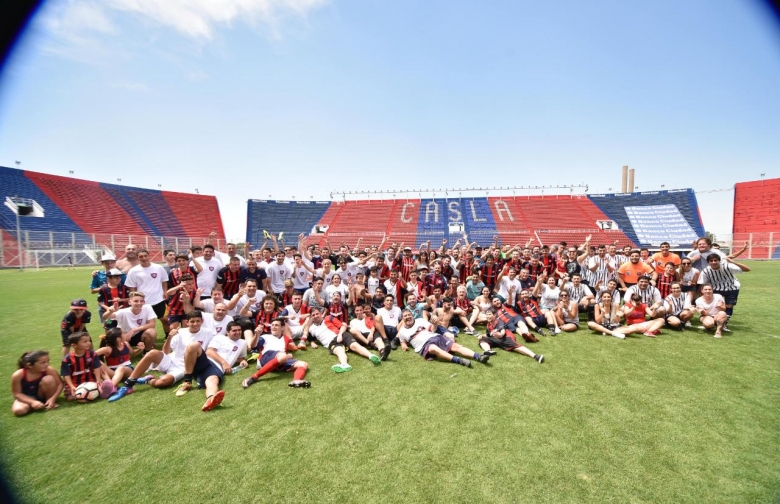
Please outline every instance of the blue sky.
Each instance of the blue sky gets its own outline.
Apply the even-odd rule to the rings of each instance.
[[[780,176],[780,37],[777,23],[762,4],[742,0],[627,2],[521,2],[281,0],[51,0],[39,11],[0,74],[0,164],[61,175],[73,170],[78,178],[146,187],[217,195],[228,238],[244,237],[247,198],[328,199],[332,191],[490,186],[530,186],[586,183],[591,193],[619,189],[621,165],[635,167],[638,190],[691,187],[697,190],[705,227],[716,233],[730,233],[733,191],[705,192],[731,188],[735,182]]]

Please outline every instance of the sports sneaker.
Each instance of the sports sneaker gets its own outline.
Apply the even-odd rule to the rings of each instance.
[[[556,327],[554,333],[555,335],[556,333],[556,335],[561,333],[562,332],[560,328],[561,327]]]
[[[475,331],[472,327],[472,329],[465,329],[464,333],[471,335],[475,335]]]
[[[732,331],[727,327],[729,326],[725,325],[722,327],[722,331],[725,332],[729,333]]]
[[[331,369],[335,372],[338,373],[342,373],[347,372],[352,370],[351,366],[347,364],[346,365],[336,364],[337,365],[333,365]]]
[[[154,375],[150,374],[136,380],[137,385],[138,384],[147,384],[151,381],[150,380],[154,379]]]
[[[369,356],[369,360],[374,364],[377,365],[381,364],[381,360],[380,359],[377,355],[372,354]]]
[[[108,398],[108,402],[113,402],[119,400],[125,396],[133,393],[133,388],[122,386],[112,395]]]
[[[396,337],[397,338],[393,338],[390,342],[390,346],[391,350],[396,350],[400,345],[400,340]]]
[[[223,401],[225,393],[224,390],[219,390],[219,391],[207,399],[201,409],[205,412],[211,411],[214,407],[218,406]]]
[[[243,380],[241,384],[244,389],[248,388],[249,387],[253,384],[258,381],[258,380],[250,376],[244,380]]]
[[[185,381],[180,384],[175,393],[176,397],[181,397],[187,394],[192,388],[192,384],[191,382],[187,382]]]
[[[540,354],[537,354],[532,358],[540,364],[542,364],[544,360],[544,356]]]
[[[309,381],[303,380],[292,380],[288,385],[289,387],[294,388],[308,388],[312,385]]]
[[[386,345],[380,352],[380,360],[385,361],[386,361],[389,356],[391,352],[391,347]]]
[[[493,356],[497,355],[497,352],[492,350],[486,350],[481,353],[484,355],[489,356]]]
[[[612,331],[610,334],[614,337],[623,340],[625,339],[625,334],[620,333],[616,331]]]
[[[685,323],[684,327],[688,328],[692,328],[693,327],[690,321],[689,321],[685,322]]]
[[[479,362],[485,364],[487,364],[489,360],[490,356],[485,353],[482,353],[478,359],[475,359]]]
[[[546,336],[544,329],[541,327],[537,327],[535,330],[538,334],[542,336]]]
[[[459,364],[465,367],[467,367],[471,368],[472,366],[472,364],[470,360],[462,358],[460,358],[460,360]]]
[[[99,398],[105,399],[111,396],[117,390],[111,380],[105,380],[100,383],[99,388]]]

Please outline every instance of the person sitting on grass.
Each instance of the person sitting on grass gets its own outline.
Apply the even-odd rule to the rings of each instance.
[[[247,355],[247,342],[241,338],[242,333],[240,324],[233,322],[228,322],[228,335],[215,335],[210,341],[206,350],[196,341],[187,345],[184,355],[184,362],[185,374],[182,383],[176,392],[176,396],[180,397],[188,393],[192,388],[192,379],[195,378],[199,389],[205,389],[206,400],[201,409],[204,413],[210,411],[223,402],[225,390],[218,390],[225,374],[230,374],[246,367],[248,363],[245,359]],[[233,366],[240,357],[240,364],[235,369]]]
[[[568,332],[576,332],[579,327],[579,319],[578,304],[573,300],[571,300],[567,291],[561,291],[557,307],[554,311],[554,316],[556,317],[556,321],[561,331]]]
[[[459,308],[454,308],[452,297],[444,297],[442,300],[442,306],[433,310],[431,317],[431,323],[436,324],[438,333],[454,338],[458,334],[459,330],[453,325],[455,316],[466,328],[465,333],[472,335],[476,333],[466,317],[467,313],[463,310]]]
[[[65,396],[68,401],[75,401],[74,393],[77,387],[84,383],[90,382],[99,383],[101,398],[111,392],[111,383],[96,352],[92,350],[92,340],[89,334],[81,332],[70,335],[68,340],[71,350],[62,360],[60,374],[66,385],[65,390]]]
[[[560,289],[556,283],[556,278],[553,276],[547,278],[546,273],[542,273],[538,278],[533,291],[532,296],[539,300],[538,305],[541,312],[546,318],[548,327],[552,335],[561,333],[555,314],[555,309],[557,308],[560,296]]]
[[[125,308],[117,309],[117,305],[112,305],[105,315],[106,319],[115,319],[122,332],[124,341],[128,342],[131,346],[135,346],[142,342],[144,343],[144,354],[154,349],[157,337],[156,328],[157,316],[153,308],[149,305],[145,304],[145,295],[141,292],[130,292],[130,308]]]
[[[621,333],[615,333],[614,330],[620,327],[620,321],[623,313],[619,305],[619,294],[615,288],[612,292],[608,291],[602,291],[599,302],[594,307],[594,320],[588,322],[588,327],[595,332],[600,332],[604,335],[611,335],[621,339],[625,339],[625,335]],[[617,295],[613,297],[613,292]]]
[[[405,309],[402,313],[402,322],[399,326],[398,335],[402,351],[408,351],[408,345],[411,344],[415,352],[427,360],[434,360],[439,359],[471,368],[471,358],[487,365],[490,355],[477,353],[466,347],[454,342],[454,340],[437,333],[433,325],[422,319],[414,319],[411,311]],[[457,352],[460,356],[452,355]]]
[[[291,353],[298,349],[292,339],[284,334],[285,319],[280,317],[272,320],[270,333],[260,337],[259,344],[262,355],[258,362],[258,370],[251,376],[242,381],[242,387],[246,389],[255,383],[264,375],[273,371],[288,372],[293,372],[293,379],[287,386],[294,388],[309,388],[311,384],[304,379],[308,368],[308,363],[295,359]]]
[[[506,304],[502,304],[501,300],[498,296],[494,296],[492,300],[492,307],[495,312],[497,318],[503,322],[505,327],[515,334],[521,334],[524,340],[530,343],[539,341],[534,336],[530,334],[527,323],[527,318],[516,312]]]
[[[64,317],[61,322],[62,354],[64,356],[68,355],[71,347],[69,339],[72,334],[88,333],[86,325],[91,322],[91,312],[87,310],[87,301],[81,298],[72,300],[70,310]]]
[[[12,413],[19,418],[33,411],[47,411],[59,407],[56,401],[63,388],[63,383],[55,369],[50,366],[49,352],[37,350],[24,353],[18,361],[18,369],[11,376],[11,389],[14,400],[12,406]]]
[[[486,335],[479,338],[479,345],[483,350],[483,354],[488,355],[493,355],[492,348],[500,348],[506,351],[513,351],[532,358],[541,364],[544,359],[543,355],[535,353],[523,345],[518,343],[515,337],[509,329],[507,329],[503,321],[499,320],[494,309],[490,308],[485,313],[487,320]]]
[[[325,308],[312,308],[311,314],[304,327],[302,340],[308,340],[308,336],[312,335],[333,355],[338,359],[338,364],[332,366],[332,370],[337,373],[350,372],[352,368],[348,363],[346,352],[347,348],[359,355],[365,357],[375,364],[381,364],[380,357],[373,354],[359,344],[347,331],[347,324],[333,317],[325,315]],[[311,348],[316,349],[318,344],[311,340]]]
[[[198,342],[202,348],[206,348],[214,334],[202,329],[203,320],[200,311],[194,310],[187,314],[186,319],[187,324],[178,329],[171,330],[161,350],[153,350],[147,353],[137,364],[130,377],[124,380],[124,384],[109,398],[109,402],[114,402],[133,392],[133,387],[137,384],[147,384],[156,388],[165,388],[173,385],[184,378],[185,372],[184,354],[188,345],[194,342]],[[143,375],[149,370],[165,373],[160,377],[156,378],[152,375]]]
[[[680,283],[675,281],[670,286],[670,294],[665,298],[664,303],[666,311],[666,325],[672,328],[684,330],[684,327],[690,327],[690,321],[694,314],[689,297],[682,292],[682,287]]]
[[[697,299],[695,303],[697,313],[699,314],[700,321],[704,329],[708,330],[715,329],[714,338],[721,338],[723,329],[728,320],[725,300],[721,294],[714,293],[712,284],[704,284],[702,287],[702,296]]]
[[[623,310],[627,325],[619,327],[611,332],[612,335],[623,340],[620,335],[624,336],[628,334],[641,333],[645,336],[655,338],[659,333],[665,322],[664,318],[659,318],[654,316],[654,311],[643,302],[640,294],[634,293],[629,301],[624,305]],[[650,321],[646,320],[646,316],[652,317]]]
[[[663,318],[666,314],[661,295],[659,290],[650,284],[651,277],[645,275],[640,277],[636,285],[628,287],[624,296],[624,304],[628,304],[635,294],[640,296],[640,302],[645,305],[649,311],[649,316],[654,319],[657,318]]]
[[[367,317],[366,312],[367,308],[362,305],[358,305],[354,307],[354,313],[355,317],[349,323],[349,331],[363,346],[376,348],[379,352],[381,361],[387,360],[391,350],[390,346],[386,345],[380,334],[377,332],[373,317]]]
[[[133,370],[131,362],[131,356],[135,356],[143,351],[145,345],[142,341],[138,343],[137,349],[133,351],[129,344],[124,340],[121,329],[114,328],[107,331],[104,338],[105,346],[96,351],[96,355],[105,360],[107,367],[107,372],[112,384],[111,391],[111,395],[115,392],[122,381],[130,376]]]

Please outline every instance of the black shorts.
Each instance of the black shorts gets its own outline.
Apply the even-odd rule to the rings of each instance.
[[[485,336],[479,339],[480,343],[484,342],[488,344],[491,348],[499,348],[507,351],[511,351],[515,349],[524,346],[517,343],[515,339],[510,337],[499,338],[490,336]]]
[[[539,327],[545,327],[547,324],[547,320],[545,316],[543,315],[539,315],[530,319],[535,323],[533,324],[537,325]]]
[[[130,346],[137,346],[139,342],[143,341],[142,340],[142,336],[144,331],[140,331],[135,333],[131,336],[131,337],[129,341]]]
[[[738,294],[739,296],[739,290],[728,290],[724,291],[722,290],[718,290],[713,293],[719,294],[723,297],[726,305],[730,305],[732,306],[737,304]]]
[[[235,322],[238,323],[241,328],[242,332],[247,331],[253,331],[254,329],[254,324],[250,318],[244,317],[243,317],[236,319]]]
[[[221,384],[224,374],[223,370],[220,368],[209,359],[207,357],[205,351],[198,356],[193,370],[193,374],[196,379],[199,388],[205,388],[205,383],[208,378],[212,376],[217,376]]]
[[[334,349],[339,346],[344,347],[346,351],[351,344],[355,342],[355,341],[352,335],[346,332],[342,336],[342,342],[338,343],[336,338],[333,339],[328,346],[329,353],[332,355],[334,354]]]
[[[158,319],[162,320],[165,313],[166,309],[167,306],[165,301],[162,301],[154,305],[152,305],[152,308]]]
[[[171,315],[169,314],[167,318],[169,324],[178,323],[179,323],[183,322],[186,318],[186,316],[182,314],[183,315]]]
[[[681,285],[681,291],[684,292],[689,292],[696,291],[696,285]]]

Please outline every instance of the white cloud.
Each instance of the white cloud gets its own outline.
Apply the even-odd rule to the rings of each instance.
[[[149,90],[148,86],[146,84],[137,82],[117,82],[111,86],[118,89],[123,89],[128,91],[139,92],[145,92]]]

